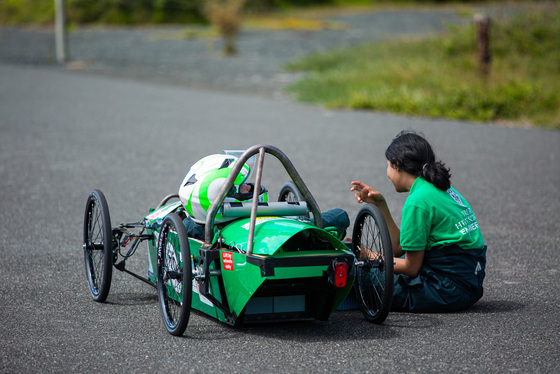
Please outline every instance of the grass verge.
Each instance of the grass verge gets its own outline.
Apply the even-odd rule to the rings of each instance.
[[[444,34],[420,40],[401,40],[350,47],[313,55],[286,65],[287,70],[307,73],[305,78],[287,88],[302,102],[320,103],[332,108],[366,109],[429,117],[441,117],[473,121],[494,122],[506,124],[533,125],[560,130],[560,5],[547,3],[546,6],[507,18],[491,21],[491,48],[492,58],[490,75],[485,79],[479,74],[476,53],[476,34],[474,24],[465,28],[452,28]]]

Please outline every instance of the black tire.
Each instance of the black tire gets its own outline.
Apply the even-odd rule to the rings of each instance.
[[[376,206],[369,204],[361,209],[356,218],[353,231],[352,242],[353,250],[358,262],[356,268],[356,294],[361,305],[361,309],[366,319],[370,322],[380,324],[386,319],[391,307],[394,286],[393,279],[393,253],[391,241],[388,229],[382,213]]]
[[[295,185],[292,181],[288,181],[290,182],[283,183],[285,184],[281,187],[278,199],[279,202],[286,201],[288,202],[305,201],[305,200]]]
[[[179,197],[179,195],[177,194],[171,194],[166,196],[165,196],[159,204],[157,205],[156,210],[160,208],[166,204],[171,200],[174,199],[178,199]]]
[[[171,213],[163,221],[158,241],[157,254],[157,288],[160,310],[166,330],[172,335],[181,337],[187,326],[190,315],[192,296],[192,270],[189,244],[185,228],[182,221],[177,214]]]
[[[281,188],[279,193],[278,200],[280,202],[286,201],[287,202],[292,202],[305,201],[304,197],[301,194],[294,183],[295,182],[289,181],[284,183]],[[307,219],[311,216],[308,212],[307,214],[300,217]]]
[[[93,190],[89,195],[85,209],[83,239],[83,245],[86,275],[92,297],[96,301],[101,302],[105,301],[109,293],[112,278],[113,256],[113,245],[112,230],[108,205],[104,194],[99,190]]]

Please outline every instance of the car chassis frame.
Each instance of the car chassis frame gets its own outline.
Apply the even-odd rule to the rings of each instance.
[[[355,220],[351,242],[341,241],[324,228],[319,206],[292,163],[282,151],[272,145],[255,145],[241,153],[209,209],[204,227],[204,240],[188,237],[182,221],[188,216],[176,193],[166,196],[143,220],[112,227],[106,198],[100,190],[94,189],[87,198],[84,220],[83,246],[86,274],[91,295],[95,301],[104,302],[109,294],[113,267],[157,288],[158,302],[166,330],[173,335],[182,335],[187,326],[192,308],[231,325],[246,323],[303,320],[326,320],[353,290],[365,318],[372,323],[382,323],[389,313],[393,290],[393,254],[388,229],[381,213],[375,205],[367,204],[359,212]],[[266,153],[278,159],[292,180],[282,187],[278,202],[261,203],[258,198]],[[253,200],[249,203],[229,203],[224,201],[243,165],[256,156],[256,173]],[[148,243],[148,278],[127,269],[126,264],[144,241]],[[214,224],[218,214],[236,219],[225,224]],[[312,222],[306,219],[309,213],[314,217]]]

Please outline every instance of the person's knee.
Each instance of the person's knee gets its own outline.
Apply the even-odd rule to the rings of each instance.
[[[332,227],[336,230],[338,238],[342,238],[346,235],[346,231],[350,224],[349,216],[348,216],[347,212],[342,209],[338,208],[334,208],[329,210],[322,213],[323,227],[328,228]]]
[[[191,218],[187,216],[183,221],[187,234],[188,237],[191,237],[196,239],[203,240],[204,238],[204,234],[205,234],[203,226],[200,225],[194,222]]]

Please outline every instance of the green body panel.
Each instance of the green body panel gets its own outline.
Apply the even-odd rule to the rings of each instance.
[[[181,202],[173,202],[163,206],[156,210],[151,210],[149,215],[144,218],[145,226],[153,228],[159,228],[162,223],[164,218],[169,214],[173,212],[182,205]]]
[[[144,218],[144,222],[146,229],[146,234],[153,234],[154,236],[153,240],[148,240],[148,279],[156,283],[156,273],[157,255],[156,257],[157,250],[156,245],[159,234],[160,228],[164,218],[169,214],[175,211],[182,204],[179,202],[174,202],[161,207],[156,210],[151,210],[149,215]]]
[[[318,228],[309,222],[287,218],[271,217],[257,217],[255,227],[254,241],[252,255],[282,259],[296,258],[300,259],[307,256],[332,256],[333,258],[342,253],[351,254],[347,247],[335,237],[329,233]],[[226,288],[226,293],[231,310],[235,314],[239,316],[250,299],[265,280],[273,280],[303,278],[321,278],[329,266],[303,266],[279,267],[275,269],[274,276],[262,276],[260,268],[247,262],[247,256],[233,251],[233,270],[226,270],[222,262],[222,274]],[[223,243],[242,252],[246,251],[250,224],[250,218],[244,218],[231,223],[222,230],[221,234]],[[285,248],[285,244],[297,234],[306,234],[310,231],[330,244],[331,250],[318,250],[314,248],[309,248],[307,243],[304,239],[299,246],[290,245],[290,248]],[[331,311],[336,309],[351,290],[353,278],[350,278],[346,287],[338,289],[335,295],[335,300]],[[223,252],[220,257],[223,262]]]
[[[224,285],[230,308],[230,311],[239,316],[247,303],[252,296],[265,280],[261,275],[260,268],[247,262],[247,256],[239,253],[227,251],[221,251],[220,256],[222,263],[222,274]],[[233,261],[231,265],[227,259],[230,253]],[[224,261],[225,255],[227,260]]]
[[[255,226],[253,254],[264,255],[275,255],[283,252],[282,246],[291,238],[295,235],[305,230],[315,231],[322,238],[326,240],[336,249],[347,249],[347,247],[335,237],[325,231],[318,228],[309,222],[287,218],[271,217],[257,217]],[[222,230],[221,234],[226,245],[234,247],[242,252],[246,252],[250,223],[250,218],[244,218],[231,223]],[[307,250],[305,247],[300,250]]]
[[[173,202],[150,212],[150,214],[144,219],[147,234],[154,234],[154,239],[148,241],[148,278],[156,284],[157,245],[160,228],[164,218],[169,214],[175,211],[182,206],[181,202]],[[196,309],[222,321],[225,321],[224,314],[215,307],[210,300],[200,294],[198,283],[193,279],[192,296],[192,308]],[[189,238],[189,244],[191,255],[190,263],[193,269],[199,258],[199,252],[202,242]],[[214,276],[210,281],[210,293],[221,302],[218,279]],[[212,271],[216,266],[211,266]]]
[[[228,322],[223,312],[218,309],[210,300],[200,293],[200,288],[196,279],[193,279],[192,298],[192,308],[193,308],[217,319],[222,322]],[[201,241],[189,238],[189,242],[191,254],[191,265],[194,269],[195,264],[197,264],[199,259],[199,250],[202,244]],[[210,277],[210,283],[209,290],[211,295],[216,298],[219,302],[223,302],[220,290],[220,285],[218,277]],[[214,262],[210,267],[211,271],[216,269],[216,265]]]
[[[222,229],[220,235],[223,248],[219,249],[218,259],[211,264],[210,270],[221,270],[221,277],[210,276],[209,293],[225,305],[233,317],[233,321],[227,319],[223,312],[207,298],[200,294],[198,282],[193,278],[192,301],[191,307],[223,322],[235,323],[237,318],[245,313],[255,315],[260,311],[273,312],[277,310],[292,312],[298,308],[306,308],[309,303],[305,298],[310,298],[309,291],[299,293],[298,288],[291,286],[290,280],[294,280],[324,284],[328,301],[321,299],[328,311],[327,316],[343,301],[352,288],[354,277],[349,275],[346,287],[336,288],[330,284],[325,274],[329,269],[332,261],[353,254],[342,242],[332,235],[308,222],[288,218],[270,217],[257,217],[253,249],[251,257],[246,255],[250,218],[242,218],[230,223]],[[145,220],[148,233],[154,233],[154,239],[148,241],[149,263],[148,278],[156,283],[155,269],[157,249],[156,245],[161,224],[165,216],[173,212],[180,207],[180,203],[172,203],[150,213]],[[268,294],[254,298],[264,283],[285,281],[286,286],[278,296]],[[191,266],[195,269],[199,262],[201,241],[189,238],[191,257]],[[274,266],[270,274],[264,274],[262,268],[257,264],[259,260],[266,261],[272,260],[282,262],[282,266]],[[305,259],[319,257],[325,259],[321,265],[307,264]],[[317,247],[315,242],[308,241],[310,237],[319,238],[321,246]]]
[[[157,282],[156,277],[157,252],[156,243],[157,239],[148,240],[148,279],[155,283]],[[153,235],[154,238],[157,238],[157,235],[159,235],[159,231],[156,231],[152,229],[147,229],[146,232],[147,235]]]
[[[200,294],[198,282],[193,279],[192,292],[192,302],[191,307],[219,320],[225,322],[226,320],[224,315],[212,302],[202,295]],[[157,237],[159,234],[159,228],[154,228],[154,230],[147,231],[147,233],[154,232],[156,239],[148,241],[148,254],[149,258],[148,277],[152,282],[156,283],[157,248],[155,243],[157,243]],[[189,243],[191,254],[191,266],[194,270],[194,264],[198,262],[200,248],[202,243],[199,240],[189,239]],[[219,290],[218,278],[214,277],[210,281],[210,293],[220,301],[221,301],[221,296]],[[211,266],[212,271],[216,266]]]

